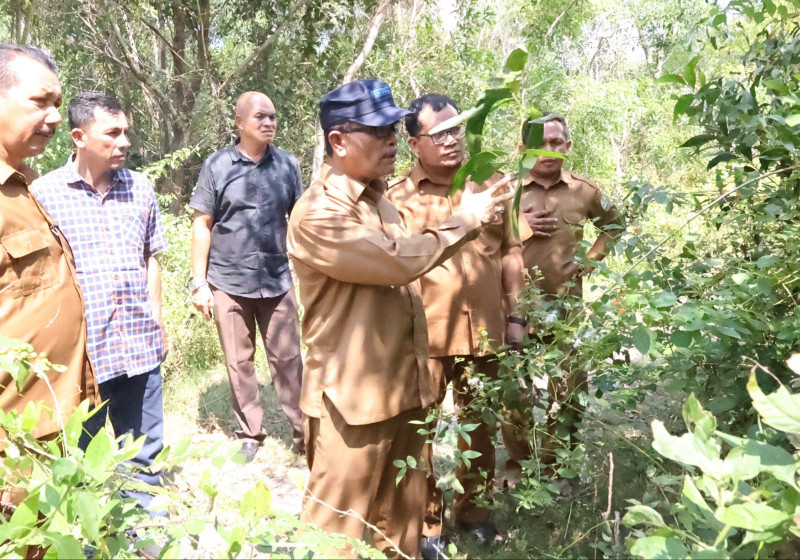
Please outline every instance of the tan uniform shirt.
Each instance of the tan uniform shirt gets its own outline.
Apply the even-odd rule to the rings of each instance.
[[[48,376],[66,421],[75,406],[86,397],[95,402],[98,393],[86,349],[86,328],[82,295],[77,280],[72,253],[66,240],[55,227],[52,219],[29,192],[27,179],[23,174],[0,161],[0,334],[29,343],[38,352],[44,352],[52,363],[67,366],[64,372],[50,372]],[[55,411],[54,401],[45,382],[34,375],[27,379],[21,395],[9,373],[0,371],[0,406],[4,410],[23,410],[29,401],[44,401],[48,407]],[[48,415],[43,414],[33,434],[37,437],[47,436],[61,429],[58,421],[51,421]]]
[[[287,245],[299,281],[301,301],[304,307],[303,334],[307,349],[300,407],[309,417],[322,417],[324,395],[332,402],[348,424],[361,425],[386,420],[414,407],[429,406],[438,398],[438,392],[427,366],[428,346],[425,316],[417,279],[429,270],[452,256],[465,241],[476,236],[480,225],[472,216],[457,213],[437,227],[428,229],[417,235],[408,234],[397,211],[382,194],[385,182],[367,187],[324,164],[320,176],[299,199],[290,218]]]
[[[582,176],[563,171],[560,180],[550,187],[541,186],[530,176],[523,181],[522,210],[532,204],[534,211],[551,212],[550,216],[558,218],[557,229],[548,237],[534,237],[526,220],[520,218],[520,235],[523,242],[523,261],[536,283],[544,293],[561,295],[567,292],[566,283],[572,280],[575,286],[569,290],[572,294],[580,296],[582,292],[581,277],[574,278],[574,261],[578,246],[583,238],[583,226],[588,219],[600,228],[612,224],[619,224],[617,209],[610,199],[601,192],[598,186]]]
[[[485,355],[489,350],[480,346],[482,329],[497,347],[504,343],[506,322],[508,312],[506,295],[502,282],[502,259],[512,247],[520,247],[510,227],[510,201],[501,224],[482,227],[478,238],[468,243],[451,258],[424,275],[420,281],[427,322],[431,357],[463,355]],[[418,163],[408,175],[397,179],[391,183],[386,196],[398,210],[408,230],[413,234],[440,224],[458,209],[462,193],[458,192],[452,198],[448,196],[451,185],[435,184]],[[494,179],[503,178],[498,174]]]

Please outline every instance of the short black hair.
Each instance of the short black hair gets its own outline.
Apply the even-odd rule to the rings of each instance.
[[[546,120],[554,120],[562,124],[567,137],[569,139],[569,132],[567,122],[564,116],[560,114],[548,111],[543,112],[541,117],[533,117],[526,119],[522,126],[521,135],[522,142],[525,143],[529,135],[534,122],[540,118],[546,118]]]
[[[37,47],[7,42],[0,42],[0,91],[5,91],[14,86],[19,82],[20,77],[16,70],[12,69],[11,63],[18,57],[23,56],[34,60],[40,63],[54,73],[57,73],[57,67],[52,58],[44,51]]]
[[[449,105],[459,111],[458,107],[452,99],[445,95],[435,93],[431,93],[420,96],[411,103],[408,109],[411,113],[405,116],[405,126],[409,136],[416,137],[422,128],[418,118],[419,115],[425,107],[429,107],[435,112],[441,111]]]
[[[117,99],[100,91],[89,91],[80,93],[70,100],[68,111],[68,121],[70,129],[80,128],[92,124],[95,119],[94,113],[96,108],[100,108],[113,115],[117,115],[124,112],[123,108]]]

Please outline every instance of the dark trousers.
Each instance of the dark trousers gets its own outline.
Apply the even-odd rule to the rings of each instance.
[[[133,465],[143,468],[135,476],[138,480],[154,486],[162,486],[161,472],[151,472],[147,470],[163,447],[163,415],[161,366],[152,371],[131,377],[121,376],[99,384],[100,397],[103,401],[107,401],[97,413],[84,424],[84,432],[80,441],[81,448],[85,450],[91,438],[104,428],[108,416],[117,438],[128,433],[136,439],[145,434],[146,438],[140,451],[132,461]],[[142,506],[148,508],[153,498],[153,494],[137,491],[125,491],[125,496],[137,499]]]
[[[230,295],[212,287],[215,304],[215,318],[225,359],[232,392],[232,403],[240,428],[235,434],[237,438],[261,441],[267,436],[262,426],[263,414],[254,364],[256,328],[260,331],[268,359],[272,381],[282,409],[292,425],[294,447],[302,452],[304,447],[303,416],[299,406],[302,372],[302,358],[300,352],[299,319],[294,290],[273,298],[248,298]]]

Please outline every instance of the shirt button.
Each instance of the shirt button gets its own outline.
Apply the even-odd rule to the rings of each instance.
[[[115,280],[119,280],[119,275],[115,274],[114,277]]]
[[[113,249],[109,249],[108,252],[108,254],[112,255],[114,254],[114,250]]]
[[[105,231],[110,231],[110,227],[111,226],[107,225],[104,227]]]

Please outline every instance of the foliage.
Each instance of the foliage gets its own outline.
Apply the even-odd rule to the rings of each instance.
[[[694,395],[690,395],[683,407],[683,416],[688,432],[680,436],[671,435],[659,420],[653,421],[653,447],[663,456],[682,465],[685,471],[682,482],[679,477],[661,477],[661,487],[676,500],[662,505],[662,510],[667,509],[673,522],[669,524],[654,507],[633,500],[622,522],[633,529],[628,544],[632,555],[643,558],[770,558],[790,535],[799,536],[800,492],[797,482],[800,453],[787,451],[786,434],[800,435],[800,422],[797,415],[800,397],[792,394],[783,386],[771,394],[764,394],[757,379],[757,367],[753,367],[747,386],[754,407],[764,423],[771,427],[757,428],[742,438],[718,431],[716,419],[700,405]]]
[[[178,476],[180,464],[190,458],[204,455],[211,465],[201,481],[199,490],[207,497],[208,505],[202,508],[165,488],[154,489],[131,478],[136,469],[128,465],[144,441],[123,436],[115,440],[104,430],[100,431],[83,451],[78,445],[83,423],[91,414],[88,401],[84,401],[68,418],[61,433],[48,440],[37,440],[30,434],[44,408],[41,403],[30,402],[22,412],[0,412],[0,426],[6,437],[5,451],[0,464],[0,485],[15,498],[7,516],[0,516],[0,557],[22,557],[38,548],[45,549],[45,558],[84,558],[90,553],[95,558],[137,558],[141,548],[155,544],[164,547],[162,558],[177,558],[200,554],[211,557],[252,557],[255,553],[278,554],[293,558],[330,557],[349,545],[362,555],[373,557],[378,554],[359,541],[334,538],[301,523],[293,515],[270,508],[270,491],[260,482],[243,497],[235,519],[222,524],[215,515],[214,504],[219,491],[215,480],[223,476],[231,461],[241,462],[238,443],[201,449],[184,440],[166,447],[154,461],[153,468]],[[51,373],[49,362],[27,344],[0,337],[0,366],[18,381],[32,374],[44,378]],[[151,507],[169,509],[171,517],[155,517],[120,492],[133,489],[155,491],[156,496]]]

